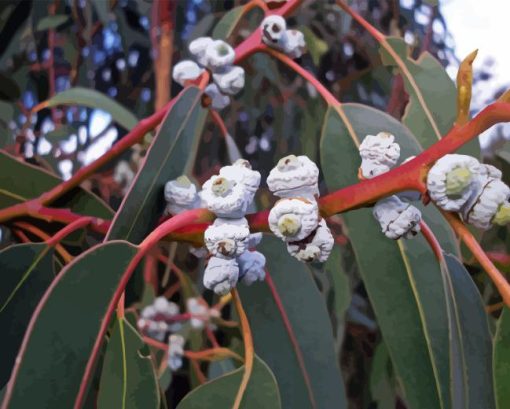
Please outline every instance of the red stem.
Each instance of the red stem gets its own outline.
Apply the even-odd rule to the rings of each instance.
[[[64,238],[71,233],[84,227],[91,223],[94,219],[90,217],[82,217],[64,227],[57,233],[47,241],[48,246],[53,246],[60,242]]]
[[[441,262],[444,261],[443,251],[440,244],[432,231],[428,225],[422,220],[420,223],[421,231],[435,255],[437,260]]]

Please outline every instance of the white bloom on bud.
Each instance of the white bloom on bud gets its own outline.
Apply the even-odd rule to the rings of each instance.
[[[123,160],[118,162],[115,168],[113,178],[118,185],[122,186],[122,191],[124,194],[128,191],[129,187],[134,179],[135,174],[128,161]]]
[[[150,336],[157,339],[163,339],[166,332],[169,331],[178,331],[181,327],[181,322],[174,322],[169,324],[165,321],[170,319],[174,316],[179,314],[180,310],[178,305],[169,301],[164,297],[160,296],[155,299],[152,304],[145,307],[141,312],[141,318],[138,322],[138,326],[140,330],[145,332]]]
[[[265,44],[272,47],[281,48],[282,44],[282,40],[284,39],[286,30],[286,23],[285,19],[281,16],[277,15],[272,15],[267,17],[262,21],[261,25],[262,35],[262,39]]]
[[[312,262],[316,261],[321,262],[325,262],[331,253],[334,243],[334,239],[329,228],[323,218],[319,224],[315,232],[313,232],[310,236],[299,242],[291,242],[287,243],[287,248],[290,255],[303,262]]]
[[[239,279],[242,283],[246,285],[250,285],[257,281],[263,281],[265,277],[265,266],[266,260],[265,256],[261,253],[257,251],[245,251],[242,255],[238,257],[237,261],[239,266]]]
[[[205,322],[209,321],[209,308],[207,304],[203,301],[198,298],[192,297],[187,299],[186,303],[188,314],[189,312],[192,316],[190,323],[193,329],[203,329]]]
[[[171,371],[176,371],[182,367],[184,353],[184,349],[185,339],[181,335],[177,334],[173,334],[169,336],[168,347],[168,361],[167,359],[168,366]]]
[[[502,177],[502,173],[500,170],[493,166],[489,164],[480,164],[480,175],[492,179],[501,179]]]
[[[205,88],[205,92],[211,99],[211,107],[216,110],[221,110],[225,108],[230,104],[231,100],[229,96],[222,93],[221,92],[216,84],[212,83]]]
[[[231,65],[235,59],[235,51],[229,44],[222,40],[213,40],[208,46],[205,52],[205,58],[207,62],[207,67],[214,71],[220,70]],[[244,71],[243,73],[243,82],[244,80]]]
[[[464,209],[463,215],[464,219],[467,223],[471,224],[480,229],[487,230],[494,224],[503,225],[510,222],[510,188],[503,182],[496,178],[489,178],[481,189],[479,189],[474,201],[474,205]]]
[[[427,186],[430,197],[440,208],[449,211],[460,211],[475,193],[480,182],[481,165],[475,158],[466,155],[454,154],[447,154],[436,162],[428,173],[427,180]],[[492,171],[486,167],[483,171],[488,174]]]
[[[262,233],[251,233],[249,237],[247,247],[248,249],[252,249],[256,247],[261,241],[263,237]]]
[[[217,218],[212,225],[207,228],[204,234],[204,239],[206,247],[213,256],[227,259],[234,258],[241,255],[247,248],[250,234],[248,222],[245,218],[233,219]]]
[[[407,203],[402,202],[397,196],[391,196],[387,198],[379,200],[375,205],[373,209],[373,214],[376,220],[380,223],[382,231],[388,238],[396,240],[403,237],[407,239],[416,235],[420,230],[421,212],[415,207]]]
[[[183,60],[178,63],[174,66],[173,71],[172,78],[178,83],[182,86],[185,86],[186,81],[194,80],[198,78],[202,74],[204,70],[200,68],[198,64],[193,61],[189,60]]]
[[[204,286],[219,295],[226,295],[231,289],[235,287],[238,280],[239,271],[239,267],[235,259],[225,259],[212,256],[210,259],[204,273],[203,282]]]
[[[361,170],[362,176],[369,179],[387,172],[396,164],[400,156],[400,146],[394,142],[395,136],[387,132],[380,132],[376,135],[367,135],[359,147],[360,156],[362,157]]]
[[[206,55],[206,51],[212,44],[214,40],[210,37],[199,37],[191,42],[188,47],[189,51],[193,55],[200,65],[204,66],[208,66],[208,61]]]
[[[190,246],[189,252],[198,258],[205,258],[209,253],[206,247],[202,246],[203,247],[196,247]]]
[[[201,198],[205,206],[219,217],[232,218],[239,218],[245,215],[252,198],[252,195],[242,183],[238,183],[234,181],[218,175],[214,175],[209,180],[205,182],[200,193]]]
[[[289,198],[277,201],[269,214],[268,220],[271,231],[279,238],[286,242],[299,241],[309,236],[317,227],[319,223],[319,215],[317,203],[314,200],[310,201],[304,198]]]
[[[228,179],[244,185],[246,189],[254,194],[260,186],[261,176],[259,172],[252,169],[250,162],[244,159],[237,159],[233,164],[229,166],[225,166],[220,169],[219,175],[224,177]]]
[[[234,95],[240,92],[244,88],[245,82],[245,72],[243,68],[239,66],[231,66],[226,68],[220,72],[213,73],[213,79],[215,83],[223,94]]]
[[[167,213],[175,215],[187,210],[199,207],[200,203],[200,199],[198,195],[196,187],[187,177],[183,175],[174,180],[169,181],[165,184],[164,193],[165,199],[167,203],[167,207],[165,211]]]
[[[299,58],[302,56],[306,49],[306,45],[303,33],[297,30],[287,30],[284,35],[283,44],[283,50],[285,54],[294,59]]]
[[[277,166],[272,169],[267,179],[267,184],[270,190],[277,196],[282,198],[301,197],[309,198],[314,200],[316,195],[319,195],[318,184],[319,169],[315,163],[306,156],[301,156],[289,155],[279,160]]]

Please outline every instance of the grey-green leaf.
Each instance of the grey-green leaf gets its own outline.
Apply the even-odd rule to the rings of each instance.
[[[70,16],[64,15],[53,15],[42,18],[38,23],[36,29],[36,31],[44,31],[49,29],[53,29],[57,28],[68,21],[69,17]]]
[[[227,12],[218,22],[213,30],[212,37],[215,39],[227,39],[232,33],[239,22],[243,16],[245,7],[243,6],[237,6]]]
[[[496,407],[499,409],[505,409],[510,401],[510,323],[510,310],[508,307],[504,307],[503,311],[499,317],[496,334],[494,342],[494,353],[493,357],[494,375],[494,387],[496,403]]]

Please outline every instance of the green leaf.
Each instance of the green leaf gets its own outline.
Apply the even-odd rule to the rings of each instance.
[[[92,0],[94,7],[99,18],[104,26],[105,26],[109,23],[110,17],[109,19],[110,7],[110,0]]]
[[[7,101],[16,101],[20,97],[21,93],[20,89],[18,85],[14,79],[10,76],[8,76],[0,72],[0,100]]]
[[[85,106],[90,108],[99,109],[108,112],[117,123],[126,129],[129,130],[135,126],[138,122],[138,120],[134,114],[114,100],[98,91],[80,87],[74,87],[57,94],[46,101],[46,107],[53,107],[61,105],[74,105]]]
[[[396,397],[393,377],[390,358],[385,344],[381,341],[375,350],[370,374],[369,385],[371,396],[377,405],[377,409],[394,409],[396,404]]]
[[[114,307],[113,298],[122,279],[127,266],[137,253],[138,248],[126,242],[115,241],[97,246],[84,253],[61,271],[48,290],[39,304],[29,326],[9,384],[9,392],[2,403],[7,407],[32,408],[52,408],[70,406],[74,403],[89,358],[107,310]]]
[[[52,15],[41,19],[38,23],[36,29],[36,31],[44,31],[50,29],[55,29],[62,25],[68,21],[69,17],[68,15]]]
[[[306,26],[301,26],[300,29],[303,33],[308,52],[309,52],[315,65],[319,65],[322,56],[327,52],[329,48],[327,43],[316,35],[311,29]]]
[[[384,63],[393,66],[403,65],[405,70],[399,69],[404,80],[405,87],[410,99],[403,118],[403,122],[413,133],[425,149],[436,142],[450,130],[456,118],[456,87],[442,65],[428,52],[422,53],[418,60],[410,59],[408,48],[403,39],[396,37],[386,37],[389,46],[398,54],[398,62],[382,47],[380,51]],[[475,139],[461,148],[459,152],[480,158],[480,149],[478,141]]]
[[[73,134],[76,134],[77,130],[73,126],[67,125],[61,125],[56,129],[47,133],[46,133],[45,137],[51,141],[61,141],[67,138]]]
[[[116,239],[122,239],[136,243],[140,242],[155,225],[162,214],[164,207],[163,189],[166,182],[188,172],[193,161],[207,113],[201,104],[201,91],[195,87],[190,87],[182,92],[161,125],[157,134],[147,154],[137,177],[122,204],[107,236],[107,240]]]
[[[461,366],[461,371],[452,373],[452,377],[458,377],[452,381],[460,384],[457,392],[463,392],[464,396],[453,396],[459,401],[457,406],[454,399],[451,406],[475,409],[479,408],[490,409],[495,408],[493,391],[494,391],[492,375],[492,338],[489,330],[489,326],[483,302],[479,292],[465,268],[459,260],[449,254],[445,254],[445,259],[451,281],[450,294],[454,314],[454,319],[458,329],[459,341],[459,359]]]
[[[176,409],[209,409],[232,408],[244,373],[244,365],[238,369],[204,384],[191,391],[178,405]],[[277,383],[274,375],[266,363],[256,356],[254,360],[253,370],[240,407],[242,409],[279,409],[283,406],[281,406]]]
[[[505,409],[510,401],[510,389],[508,386],[510,383],[510,311],[508,307],[504,307],[503,311],[498,321],[494,344],[494,353],[493,357],[494,373],[494,387],[496,403],[496,407],[499,409]]]
[[[4,386],[8,380],[26,328],[36,306],[44,293],[54,278],[53,263],[53,249],[42,243],[37,244],[23,244],[11,246],[0,252],[0,268],[1,274],[0,297],[0,324],[3,336],[2,347],[2,364],[0,370],[0,387]]]
[[[62,182],[61,179],[46,171],[40,168],[21,161],[3,151],[0,151],[0,174],[5,176],[0,178],[0,208],[5,208],[37,197]],[[76,213],[108,219],[112,217],[113,211],[100,198],[86,190],[77,187],[60,199],[54,205],[58,207],[69,208]]]
[[[148,409],[158,409],[160,404],[160,395],[156,375],[149,348],[144,343],[137,331],[126,319],[115,321],[105,354],[100,381],[97,405],[98,409],[124,408],[138,409],[142,407]]]
[[[245,7],[243,6],[237,6],[228,11],[218,22],[213,30],[212,37],[215,39],[227,39],[233,32],[235,28],[243,16]]]
[[[373,307],[395,369],[400,378],[406,399],[411,408],[426,408],[449,407],[449,365],[448,361],[449,345],[449,330],[446,309],[446,303],[441,271],[430,249],[422,237],[403,242],[395,242],[384,237],[370,209],[360,209],[343,215],[359,269]],[[343,108],[352,132],[348,132],[346,126],[334,108],[330,108],[325,119],[321,144],[321,158],[322,168],[327,186],[331,190],[358,183],[357,172],[360,162],[357,146],[366,135],[386,131],[394,134],[401,147],[401,159],[419,153],[421,148],[407,128],[385,113],[356,104],[344,104]],[[451,228],[443,227],[437,236],[444,247],[458,251]],[[439,214],[426,210],[425,214],[426,220],[433,220],[436,225],[445,225]],[[402,331],[407,335],[403,338]]]
[[[323,408],[331,407],[340,408],[347,408],[342,378],[334,351],[334,341],[328,313],[323,299],[316,286],[306,265],[289,256],[283,243],[275,238],[267,236],[263,240],[259,249],[266,257],[268,270],[271,274],[264,283],[257,283],[248,288],[241,286],[239,290],[253,332],[255,351],[272,369],[280,386],[283,407],[297,409],[318,407]],[[290,326],[286,329],[286,318]],[[283,310],[278,308],[280,302]]]

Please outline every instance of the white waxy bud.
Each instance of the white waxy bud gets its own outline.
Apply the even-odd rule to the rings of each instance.
[[[319,169],[315,163],[305,156],[301,156],[289,155],[279,160],[277,166],[272,169],[267,179],[267,184],[270,190],[277,196],[282,198],[303,197],[310,199],[314,199],[316,195],[319,195],[318,184]]]
[[[239,218],[244,216],[253,198],[253,193],[248,190],[244,184],[235,182],[224,177],[215,175],[205,182],[200,193],[201,198],[207,208],[218,216],[228,218]]]
[[[230,104],[231,100],[229,96],[222,93],[221,92],[216,84],[212,83],[205,88],[205,92],[211,99],[211,107],[216,110],[221,110],[225,108]]]
[[[229,180],[235,181],[236,183],[240,183],[244,185],[249,191],[255,193],[259,187],[261,178],[261,176],[259,172],[252,169],[250,162],[244,159],[237,159],[233,164],[229,166],[225,166],[220,169],[219,175],[224,177]]]
[[[197,329],[201,329],[204,327],[204,323],[209,320],[209,307],[202,301],[197,298],[192,297],[188,299],[186,304],[187,306],[187,310],[192,316],[190,323],[193,328]]]
[[[118,162],[115,168],[113,178],[118,185],[122,186],[122,193],[126,193],[133,180],[134,180],[135,174],[133,170],[128,162],[124,160]]]
[[[463,215],[464,219],[467,223],[471,224],[480,229],[487,230],[492,226],[493,222],[497,224],[506,224],[510,220],[508,216],[510,193],[510,189],[505,183],[498,179],[486,179],[486,183],[479,191],[473,206],[464,209]]]
[[[480,164],[480,175],[492,179],[501,179],[502,177],[502,173],[500,170],[493,166],[489,164]]]
[[[299,58],[302,56],[306,49],[306,45],[303,33],[297,30],[287,30],[284,35],[283,44],[283,50],[285,54],[294,59]]]
[[[317,228],[319,221],[319,216],[317,203],[303,198],[291,198],[287,199],[282,199],[277,202],[271,210],[268,219],[270,229],[274,234],[285,242],[289,242],[302,240],[311,234]]]
[[[185,86],[186,81],[196,80],[204,71],[198,64],[193,61],[189,60],[183,60],[176,64],[173,69],[172,78],[178,83],[182,86]]]
[[[262,35],[262,39],[265,44],[269,46],[277,48],[281,48],[282,44],[281,43],[284,38],[286,30],[286,23],[285,19],[281,16],[277,15],[272,15],[267,17],[262,21],[261,25]]]
[[[217,218],[212,225],[207,228],[204,234],[204,239],[206,247],[213,256],[227,259],[234,258],[241,255],[247,248],[249,237],[250,235],[248,222],[245,218],[233,219]]]
[[[235,287],[238,279],[239,271],[239,267],[235,259],[226,259],[215,257],[211,257],[205,270],[203,280],[204,286],[219,295],[226,295],[231,289]]]
[[[157,313],[154,307],[155,306],[150,305],[148,306],[146,306],[141,312],[141,317],[145,319],[149,319],[153,318],[156,314]]]
[[[160,296],[155,299],[153,303],[154,308],[157,314],[159,314],[166,315],[168,310],[169,304],[168,300],[164,297]]]
[[[407,203],[402,202],[397,196],[391,196],[387,198],[379,200],[375,205],[373,210],[373,214],[376,219],[380,223],[382,231],[388,238],[396,240],[402,238],[411,238],[417,234],[420,230],[421,212],[415,207]]]
[[[243,68],[238,66],[231,66],[226,68],[220,72],[213,73],[213,79],[215,83],[223,94],[234,95],[240,92],[244,88],[245,82],[245,72]]]
[[[316,261],[321,262],[325,262],[331,253],[334,243],[334,239],[329,228],[323,218],[319,224],[315,232],[309,237],[299,242],[293,242],[287,243],[287,248],[290,255],[303,262],[312,262]]]
[[[247,247],[249,249],[255,248],[261,241],[263,237],[262,233],[251,233],[249,237]]]
[[[234,62],[235,58],[235,51],[229,44],[222,40],[213,40],[213,42],[209,44],[205,52],[205,56],[207,63],[207,67],[213,71],[217,71],[229,66]]]
[[[202,258],[206,257],[209,253],[206,247],[195,247],[191,246],[189,250],[191,254],[198,258]]]
[[[187,210],[199,207],[200,203],[200,199],[198,195],[196,187],[187,177],[183,175],[174,180],[169,181],[165,184],[164,193],[165,199],[167,203],[166,213],[175,215]]]
[[[454,154],[447,154],[436,162],[427,175],[427,186],[429,194],[432,200],[441,208],[448,211],[460,211],[463,206],[468,202],[475,192],[480,182],[479,176],[481,169],[479,162],[474,158],[466,155]]]
[[[362,157],[361,170],[362,176],[369,179],[389,171],[397,162],[400,156],[400,147],[398,143],[394,142],[395,138],[393,135],[387,132],[381,132],[376,135],[367,135],[359,147],[360,156]]]
[[[239,279],[242,283],[246,285],[250,285],[257,281],[263,281],[265,277],[265,265],[266,261],[265,257],[262,253],[255,251],[245,251],[242,255],[238,257],[237,261],[239,266]]]
[[[199,37],[191,42],[188,48],[190,52],[195,58],[200,65],[204,66],[208,66],[208,61],[206,55],[206,51],[212,44],[214,40],[210,37]]]
[[[185,339],[181,335],[177,334],[173,334],[169,336],[168,347],[168,359],[167,363],[170,370],[175,371],[181,368],[183,361],[182,359],[184,355],[184,349]]]

